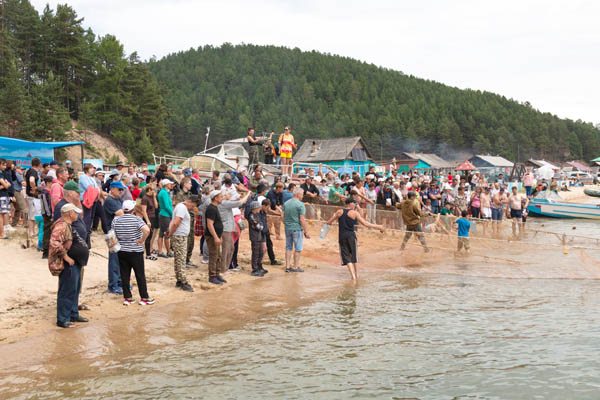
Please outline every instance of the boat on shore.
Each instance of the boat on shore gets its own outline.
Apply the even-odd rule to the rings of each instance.
[[[584,194],[593,197],[600,197],[600,190],[593,189],[589,188],[585,188],[584,190]]]
[[[534,198],[530,202],[527,208],[530,215],[558,218],[575,218],[596,219],[600,219],[600,207],[596,205],[592,204],[570,203],[561,198],[556,192],[552,191],[541,192]]]

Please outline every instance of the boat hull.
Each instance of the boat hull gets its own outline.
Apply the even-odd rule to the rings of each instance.
[[[588,195],[589,196],[596,197],[600,197],[600,190],[589,189],[585,188],[587,189],[584,189],[584,194]]]
[[[543,202],[536,202],[534,199],[527,208],[530,215],[534,215],[557,218],[573,218],[596,219],[600,219],[600,207],[592,205],[563,203]]]

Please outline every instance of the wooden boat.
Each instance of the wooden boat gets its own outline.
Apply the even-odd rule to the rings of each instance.
[[[600,207],[594,204],[569,203],[564,201],[556,192],[550,191],[546,191],[538,194],[535,198],[531,200],[527,208],[530,215],[560,218],[575,218],[596,219],[600,219]]]
[[[593,189],[589,188],[585,188],[583,193],[589,196],[596,197],[600,197],[600,190]]]

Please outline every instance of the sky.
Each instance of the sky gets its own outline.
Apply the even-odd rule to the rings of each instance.
[[[279,45],[308,51],[312,50],[349,57],[455,87],[494,92],[521,102],[529,101],[534,108],[566,118],[600,124],[600,22],[600,2],[579,0],[558,1],[517,0],[490,1],[474,0],[426,0],[414,1],[394,0],[296,0],[62,0],[73,7],[84,20],[83,25],[91,28],[97,35],[113,34],[124,44],[127,54],[136,51],[144,60],[156,55],[159,59],[167,54],[209,44],[217,46],[224,42]],[[30,0],[40,13],[48,1]],[[50,2],[50,7],[55,8],[56,2]]]

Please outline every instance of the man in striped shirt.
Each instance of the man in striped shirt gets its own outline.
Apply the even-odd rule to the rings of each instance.
[[[112,223],[112,228],[121,247],[118,253],[119,264],[124,298],[123,305],[129,305],[134,303],[130,289],[130,277],[132,268],[135,274],[140,296],[140,305],[149,305],[154,303],[154,299],[151,299],[148,295],[145,274],[144,255],[144,249],[143,245],[150,232],[149,227],[145,224],[141,218],[133,214],[136,203],[132,200],[127,200],[122,203],[123,214],[115,217]]]

